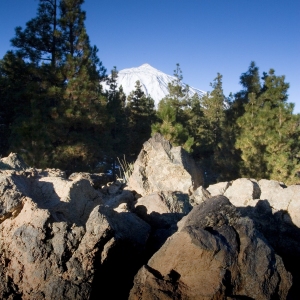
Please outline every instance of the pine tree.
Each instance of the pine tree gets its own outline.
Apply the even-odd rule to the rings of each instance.
[[[151,134],[151,125],[154,121],[155,114],[154,107],[154,101],[151,97],[147,97],[143,91],[141,86],[140,81],[136,81],[135,90],[131,92],[127,98],[127,109],[129,132],[130,130],[129,145],[130,149],[129,150],[131,160],[136,158],[140,151],[144,142],[150,138]]]
[[[38,9],[37,17],[28,22],[25,29],[16,28],[16,36],[11,43],[18,49],[7,54],[2,67],[6,78],[12,82],[17,79],[6,91],[6,98],[13,92],[15,99],[15,107],[12,111],[10,141],[12,150],[19,152],[24,149],[24,157],[30,165],[39,167],[51,165],[72,170],[79,169],[90,169],[98,161],[105,144],[99,137],[104,134],[107,121],[106,100],[103,95],[99,81],[105,77],[105,70],[97,56],[97,48],[90,46],[89,39],[84,26],[85,14],[80,8],[83,1],[69,0],[61,0],[59,4],[54,0],[41,0]],[[60,18],[57,18],[58,12],[58,6],[60,11]],[[15,74],[10,70],[18,70]],[[18,113],[21,107],[23,111]]]
[[[128,128],[126,115],[125,108],[126,100],[126,96],[123,91],[123,87],[118,88],[117,83],[118,72],[115,66],[111,71],[111,75],[107,79],[107,84],[109,85],[109,89],[106,94],[107,100],[107,109],[109,117],[109,122],[110,148],[109,155],[112,162],[113,180],[117,179],[116,178],[116,170],[117,158],[122,156],[128,153],[127,147],[128,145]]]
[[[62,35],[63,63],[60,69],[64,79],[65,85],[62,100],[58,108],[58,117],[57,121],[59,128],[58,140],[56,142],[57,146],[54,152],[54,156],[55,162],[71,170],[80,169],[92,169],[100,159],[103,145],[98,137],[104,134],[107,121],[106,104],[106,100],[102,93],[100,81],[105,75],[105,71],[96,54],[98,49],[90,47],[89,37],[86,32],[84,24],[85,18],[85,12],[81,11],[82,0],[61,0],[60,5],[61,14],[59,21]]]
[[[226,147],[223,147],[223,153],[227,151],[227,159],[230,163],[224,169],[222,176],[226,180],[242,176],[243,172],[240,170],[242,158],[241,157],[241,151],[235,147],[237,137],[240,135],[241,128],[238,126],[237,119],[245,114],[245,106],[249,103],[253,103],[253,96],[257,97],[260,93],[261,89],[261,85],[260,81],[259,70],[254,61],[252,61],[247,71],[240,76],[240,84],[242,85],[243,89],[235,94],[230,96],[228,102],[228,109],[226,109],[225,114],[226,114],[224,127],[222,132],[226,132]],[[260,162],[263,169],[263,163],[258,161],[258,165]],[[223,174],[227,172],[227,175]]]
[[[213,90],[208,94],[203,96],[201,100],[201,104],[203,109],[204,116],[207,122],[208,129],[207,131],[209,139],[213,150],[216,151],[221,141],[221,134],[224,121],[225,117],[225,111],[224,107],[225,97],[223,93],[222,82],[222,75],[218,73],[216,78],[215,78],[213,83],[209,84],[212,86]]]
[[[202,144],[200,150],[200,154],[202,151],[201,160],[202,164],[207,176],[207,182],[211,183],[220,179],[223,169],[228,162],[228,159],[226,149],[226,144],[225,125],[225,119],[226,115],[225,108],[226,97],[224,96],[222,82],[222,75],[218,73],[213,83],[210,84],[213,89],[200,99],[200,103],[203,111],[203,117],[201,126],[203,139],[202,140]]]
[[[46,160],[45,152],[49,145],[49,138],[46,130],[49,123],[49,110],[51,103],[51,99],[47,93],[47,84],[41,71],[42,67],[36,67],[34,63],[25,62],[19,53],[14,53],[10,51],[4,57],[1,63],[0,69],[5,83],[5,87],[2,91],[2,97],[1,101],[5,111],[4,113],[8,131],[9,146],[7,151],[13,151],[20,152],[22,148],[24,158],[33,165],[36,165],[36,161],[42,160]]]
[[[235,146],[242,151],[243,167],[243,175],[252,177],[272,179],[292,183],[297,181],[295,174],[300,168],[300,162],[299,153],[300,149],[299,136],[299,116],[293,115],[293,104],[287,103],[287,92],[289,84],[285,83],[285,76],[276,76],[274,70],[271,69],[268,74],[264,73],[263,79],[264,83],[258,95],[254,93],[249,94],[249,101],[245,106],[245,114],[237,120],[241,130]]]
[[[179,145],[189,152],[191,152],[194,141],[193,137],[189,133],[186,125],[187,123],[187,114],[185,110],[189,103],[188,86],[183,88],[181,84],[182,78],[182,72],[180,68],[179,64],[176,64],[176,68],[174,71],[174,76],[175,78],[172,83],[169,83],[168,86],[169,94],[164,98],[160,102],[158,107],[157,116],[160,121],[152,125],[152,133],[158,132],[162,134],[165,138],[169,140],[175,145]]]
[[[243,73],[240,77],[240,83],[244,89],[234,95],[234,100],[230,108],[231,114],[231,119],[234,124],[238,118],[243,115],[245,111],[244,106],[246,104],[249,102],[249,95],[253,93],[257,95],[260,93],[261,89],[259,73],[259,69],[256,65],[254,61],[252,61],[249,67],[247,72]]]
[[[52,126],[51,113],[52,107],[56,105],[59,92],[62,85],[62,81],[59,75],[56,71],[56,65],[61,53],[59,41],[59,32],[57,29],[57,5],[56,0],[40,0],[38,7],[37,16],[28,22],[24,30],[20,27],[16,27],[16,35],[11,41],[16,50],[9,51],[4,58],[2,68],[6,78],[11,84],[6,89],[5,98],[12,96],[10,101],[13,106],[10,114],[10,150],[17,151],[23,150],[23,155],[27,162],[35,166],[41,166],[47,164],[48,158],[47,152],[51,151],[51,143],[49,131]]]
[[[38,8],[37,17],[34,18],[26,23],[26,27],[23,31],[21,27],[16,27],[16,36],[11,41],[13,46],[19,49],[16,52],[24,58],[29,60],[34,63],[39,64],[43,62],[51,61],[52,66],[56,66],[57,59],[59,59],[61,50],[60,39],[60,33],[58,29],[58,21],[57,17],[58,11],[58,7],[57,0],[40,0]]]

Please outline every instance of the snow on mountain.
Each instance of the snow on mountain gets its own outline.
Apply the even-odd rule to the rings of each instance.
[[[168,93],[168,83],[171,83],[175,78],[174,76],[168,75],[154,68],[148,64],[144,64],[139,67],[124,69],[118,72],[118,76],[117,83],[118,87],[122,85],[125,94],[127,95],[135,89],[135,85],[137,80],[139,80],[142,86],[144,92],[148,97],[149,95],[155,100],[155,106],[157,107],[160,100],[165,97]],[[196,92],[200,97],[207,93],[203,91],[195,88],[189,87],[189,96],[193,96]],[[108,89],[108,85],[103,84],[104,89]],[[187,84],[182,83],[183,89]]]

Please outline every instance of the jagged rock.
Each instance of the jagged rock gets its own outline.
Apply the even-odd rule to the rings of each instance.
[[[129,187],[125,191],[121,182],[107,184],[99,174],[77,173],[66,179],[65,172],[57,169],[41,170],[27,167],[15,154],[0,160],[0,299],[97,299],[107,295],[112,299],[127,299],[134,275],[140,270],[130,295],[131,299],[240,299],[248,297],[254,299],[297,299],[300,292],[300,273],[298,269],[300,262],[300,198],[300,186],[287,186],[275,181],[244,179],[217,184],[204,189],[201,175],[195,165],[180,147],[173,147],[158,134],[145,143],[136,165]],[[223,197],[209,198],[216,194],[226,194],[235,205],[236,209]],[[294,283],[288,294],[292,279],[286,269],[292,273]],[[158,250],[159,250],[142,269],[140,267]]]
[[[191,211],[192,207],[189,201],[189,197],[185,194],[173,192],[162,192],[158,193],[153,193],[138,199],[135,205],[135,213],[139,215],[142,219],[149,223],[152,227],[159,228],[165,228],[177,223],[183,216],[187,214]]]
[[[190,197],[190,202],[192,206],[194,206],[200,204],[210,198],[211,196],[210,194],[204,187],[200,186],[194,191]]]
[[[18,175],[16,171],[0,171],[0,223],[7,218],[15,214],[20,210],[22,206],[22,202],[25,196],[27,196],[29,192],[28,189],[28,179],[23,175]]]
[[[219,183],[211,185],[206,189],[210,194],[212,196],[224,195],[225,192],[230,185],[230,182],[219,182]]]
[[[234,180],[231,185],[227,188],[224,194],[230,201],[233,205],[237,206],[247,206],[250,201],[254,199],[259,199],[261,193],[260,188],[256,180],[253,179],[241,178],[240,179]]]
[[[293,284],[288,299],[297,299],[300,292],[300,274],[299,270],[300,260],[300,224],[299,220],[300,206],[300,185],[285,187],[280,182],[265,180],[260,180],[259,182],[262,193],[261,194],[261,200],[253,200],[251,205],[237,208],[243,216],[250,217],[267,239],[276,252],[281,256],[288,271],[292,272],[293,278]]]
[[[300,185],[294,185],[287,187],[283,184],[277,181],[262,179],[258,182],[261,190],[261,194],[260,199],[263,200],[268,200],[269,204],[274,211],[274,212],[282,210],[284,211],[288,211],[289,214],[293,223],[300,228],[300,217],[298,213],[300,210]]]
[[[118,212],[129,212],[134,208],[134,204],[135,200],[133,193],[127,190],[123,190],[116,194],[111,194],[113,195],[107,194],[103,195],[103,203],[105,206]]]
[[[116,213],[112,207],[105,204],[130,201],[134,202],[134,197],[128,190],[110,197],[119,197],[123,200],[102,199],[100,192],[96,191],[91,185],[89,180],[79,176],[70,181],[61,177],[42,176],[36,169],[31,177],[24,171],[5,170],[0,173],[1,208],[0,241],[0,299],[90,299],[92,290],[97,299],[100,291],[104,293],[110,291],[112,282],[126,278],[111,294],[117,297],[128,293],[133,277],[139,268],[143,258],[145,245],[150,233],[150,226],[133,213],[127,212]],[[96,278],[102,278],[99,282]]]
[[[108,188],[107,190],[108,194],[113,195],[117,194],[121,192],[123,187],[124,187],[124,183],[122,181],[118,181],[118,179],[116,182],[108,183]]]
[[[96,189],[100,189],[104,184],[105,186],[108,182],[112,181],[112,176],[108,175],[104,173],[91,173],[80,172],[76,173],[72,173],[69,177],[68,179],[71,180],[75,180],[78,176],[82,178],[88,179],[93,187]]]
[[[223,196],[217,196],[193,208],[189,215],[182,219],[179,231],[170,237],[158,252],[153,255],[146,266],[140,269],[134,280],[134,286],[130,293],[129,299],[225,299],[229,297],[233,299],[249,298],[258,300],[281,299],[286,299],[292,283],[292,277],[286,270],[281,258],[275,253],[266,240],[255,228],[253,223],[249,218],[241,217],[233,205]]]
[[[8,157],[2,158],[0,158],[0,169],[13,170],[19,171],[24,170],[26,170],[28,167],[21,157],[18,154],[14,153],[10,153]]]
[[[66,172],[59,169],[50,168],[46,168],[48,169],[38,170],[38,172],[39,176],[44,177],[60,177],[66,179]]]
[[[291,194],[290,201],[288,207],[288,212],[292,222],[299,228],[300,228],[300,185],[292,185],[294,186],[289,186],[287,189],[290,194]]]
[[[156,192],[165,191],[175,191],[187,194],[191,194],[193,190],[196,190],[199,186],[203,185],[203,177],[200,169],[196,165],[192,158],[188,154],[185,150],[180,147],[172,147],[169,141],[165,140],[162,135],[156,134],[142,145],[143,147],[135,163],[133,172],[128,181],[128,189],[136,191],[139,194],[143,196]]]

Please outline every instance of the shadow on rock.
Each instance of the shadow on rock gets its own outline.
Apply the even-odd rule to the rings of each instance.
[[[242,216],[251,218],[254,222],[259,231],[263,234],[278,255],[282,257],[285,266],[288,271],[292,273],[293,279],[293,284],[289,292],[287,299],[297,299],[300,294],[300,273],[299,269],[300,263],[300,229],[294,225],[287,211],[280,210],[273,213],[272,208],[267,200],[259,200],[255,207],[237,207]]]

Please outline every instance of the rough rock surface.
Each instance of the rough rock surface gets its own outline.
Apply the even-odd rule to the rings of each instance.
[[[129,191],[120,192],[117,200],[108,200],[92,187],[88,179],[77,176],[71,180],[58,176],[51,176],[43,177],[43,173],[29,171],[1,170],[0,177],[1,214],[0,235],[0,299],[87,299],[99,297],[99,289],[104,294],[108,292],[116,299],[127,294],[130,288],[133,277],[142,263],[144,248],[150,232],[150,226],[130,211],[119,213],[113,209],[113,204],[125,202],[134,197],[128,195]],[[114,280],[121,281],[117,289],[111,291]]]
[[[278,181],[268,180],[263,179],[258,182],[261,190],[261,194],[260,199],[268,201],[270,206],[274,212],[282,210],[283,211],[287,211],[289,214],[293,223],[300,228],[300,185],[294,185],[287,187]]]
[[[17,172],[12,170],[0,170],[0,223],[7,218],[15,214],[20,210],[22,206],[22,202],[25,196],[29,194],[28,187],[28,179],[24,176],[19,176]]]
[[[169,141],[165,140],[160,134],[156,134],[145,143],[134,165],[134,169],[128,183],[128,189],[134,190],[139,194],[143,196],[156,192],[163,191],[168,191],[181,192],[186,194],[190,194],[200,186],[203,185],[203,177],[201,171],[185,150],[180,147],[172,147]]]
[[[23,160],[18,154],[14,153],[10,153],[8,157],[0,158],[0,169],[11,169],[19,171],[27,169],[28,167]]]
[[[282,260],[273,250],[263,236],[255,228],[253,223],[249,218],[241,217],[233,205],[223,195],[211,199],[193,208],[190,214],[182,220],[179,231],[169,238],[159,251],[155,253],[146,266],[140,269],[134,280],[134,286],[130,293],[129,299],[225,299],[230,297],[236,299],[248,298],[253,299],[286,299],[292,282],[292,277],[285,269]]]
[[[219,183],[211,185],[207,188],[207,191],[211,194],[209,195],[214,196],[223,195],[227,189],[230,185],[230,182],[219,182]]]
[[[152,227],[159,228],[167,227],[177,223],[182,217],[186,215],[191,211],[192,207],[189,201],[189,197],[185,194],[173,192],[161,192],[159,193],[155,193],[139,198],[135,204],[135,212],[143,219],[149,223]]]
[[[229,197],[230,201],[236,205],[239,211],[243,216],[252,218],[256,226],[265,237],[274,249],[282,258],[286,267],[293,275],[293,285],[288,299],[295,299],[300,293],[300,274],[298,266],[300,265],[300,185],[285,186],[282,182],[262,179],[257,182],[253,180],[243,178],[236,180],[223,191],[219,190],[220,192]],[[208,191],[216,191],[220,185],[226,186],[227,182],[209,186]]]
[[[73,180],[77,178],[75,177],[80,177],[88,179],[93,187],[96,189],[98,189],[102,188],[102,186],[107,184],[108,182],[112,181],[112,176],[108,175],[104,173],[91,173],[79,172],[77,173],[72,173],[69,177],[68,179]]]
[[[231,185],[227,188],[224,194],[230,201],[233,204],[238,207],[239,206],[247,206],[249,201],[253,200],[254,199],[259,199],[260,195],[260,189],[258,184],[256,180],[253,179],[241,178],[240,179],[234,180]]]
[[[194,206],[200,204],[210,198],[211,196],[210,192],[203,187],[204,186],[199,186],[196,190],[195,189],[190,197],[190,201],[193,207]]]
[[[124,189],[123,181],[105,184],[106,179],[100,174],[74,173],[67,179],[65,172],[57,169],[40,170],[28,167],[17,154],[12,154],[7,158],[0,159],[0,299],[100,299],[109,295],[109,299],[127,299],[136,274],[134,287],[129,296],[133,299],[298,299],[300,292],[300,216],[300,185],[286,187],[283,183],[268,180],[240,179],[230,182],[219,183],[204,189],[201,175],[198,168],[180,147],[173,147],[160,136],[156,135],[145,143],[135,167],[129,188]],[[222,194],[226,194],[235,207],[224,197],[210,197]],[[288,272],[292,272],[293,284],[290,290],[291,278]]]

